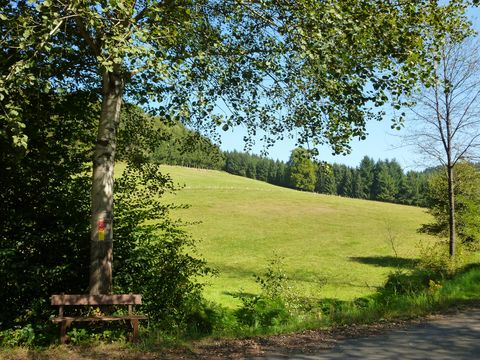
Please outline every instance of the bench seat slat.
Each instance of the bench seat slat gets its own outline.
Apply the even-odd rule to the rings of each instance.
[[[52,318],[52,323],[60,323],[64,321],[77,322],[86,322],[105,321],[109,321],[132,320],[145,320],[148,318],[143,315],[128,315],[124,316],[101,316],[79,317],[69,316]]]
[[[67,306],[90,305],[135,305],[141,305],[141,295],[135,294],[107,295],[86,295],[66,294],[61,295],[51,295],[51,306],[60,306],[62,305]]]

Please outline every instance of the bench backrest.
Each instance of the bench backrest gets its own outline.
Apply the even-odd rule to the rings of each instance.
[[[86,295],[64,294],[59,295],[51,295],[51,306],[69,306],[91,305],[95,306],[106,305],[141,305],[141,295],[135,294],[109,295]]]

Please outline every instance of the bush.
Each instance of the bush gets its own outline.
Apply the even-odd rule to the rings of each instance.
[[[41,344],[47,344],[49,340],[48,334],[48,330],[46,326],[38,325],[29,324],[22,326],[17,326],[0,332],[0,343],[3,347],[26,346],[31,346]]]
[[[47,321],[52,311],[47,298],[53,293],[64,292],[80,293],[86,291],[88,282],[90,193],[87,163],[91,146],[94,142],[94,131],[93,118],[98,110],[92,103],[95,95],[78,93],[74,96],[59,97],[43,95],[35,90],[31,97],[31,104],[24,107],[25,132],[29,138],[29,148],[25,154],[16,153],[4,139],[0,139],[0,177],[2,191],[0,191],[0,297],[0,330],[12,330],[8,336],[12,339],[25,339],[24,335],[52,325]],[[27,341],[18,340],[28,345],[33,341],[29,334]]]
[[[456,256],[454,258],[450,257],[448,249],[449,245],[447,240],[440,240],[430,245],[425,245],[420,248],[420,259],[418,267],[421,270],[431,275],[431,277],[436,279],[441,278],[450,278],[458,272],[458,270],[464,266],[466,262],[462,244],[457,244]]]
[[[290,314],[284,302],[281,298],[264,298],[260,296],[255,296],[247,300],[247,297],[239,296],[243,303],[243,306],[234,313],[240,324],[255,328],[265,328],[287,324],[290,319]]]
[[[288,279],[283,268],[283,259],[275,254],[270,261],[264,274],[260,275],[254,275],[256,281],[260,286],[262,291],[260,295],[254,295],[241,292],[237,297],[242,301],[242,307],[234,313],[240,324],[255,328],[264,328],[282,325],[286,324],[291,319],[295,301],[288,285]]]
[[[467,244],[475,250],[479,246],[480,240],[480,172],[473,164],[463,161],[456,164],[454,170],[455,202],[455,220],[456,224],[455,228],[457,237],[463,244]],[[431,223],[423,225],[418,231],[442,237],[449,237],[449,223],[448,184],[445,170],[441,169],[434,173],[429,181],[428,190],[428,200],[429,212],[435,220]]]
[[[171,220],[168,215],[172,206],[160,202],[159,195],[167,191],[173,191],[174,187],[170,178],[160,173],[157,165],[147,163],[139,168],[129,166],[116,184],[116,241],[114,263],[114,286],[116,292],[127,293],[139,293],[143,295],[143,311],[147,313],[152,321],[166,329],[181,326],[192,312],[196,311],[201,300],[202,284],[195,279],[214,273],[207,267],[205,261],[195,257],[195,242],[182,228],[180,223]]]
[[[438,279],[439,276],[434,273],[418,270],[411,273],[407,273],[403,271],[396,271],[388,275],[388,277],[384,287],[380,289],[379,294],[386,296],[393,296],[409,294],[413,294],[428,288],[430,281],[434,278]]]

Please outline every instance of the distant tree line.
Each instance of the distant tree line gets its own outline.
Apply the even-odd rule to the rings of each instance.
[[[233,151],[222,152],[219,147],[206,138],[193,131],[187,129],[180,125],[163,128],[164,136],[164,141],[160,142],[151,158],[156,162],[166,164],[220,170],[236,175],[267,182],[276,185],[300,190],[347,197],[421,206],[427,206],[427,198],[428,180],[431,170],[427,170],[422,172],[412,171],[405,172],[396,160],[381,160],[375,161],[369,157],[365,156],[357,167],[315,161],[305,149],[297,148],[292,151],[289,161],[285,162],[243,152]]]
[[[155,162],[162,164],[176,165],[190,167],[209,169],[214,169],[218,170],[223,169],[225,162],[225,157],[219,147],[214,144],[207,138],[191,130],[186,129],[184,126],[177,124],[176,125],[163,128],[164,141],[160,142],[152,157]]]
[[[291,187],[288,179],[287,166],[283,161],[269,159],[264,157],[243,152],[231,151],[233,152],[224,152],[225,159],[225,163],[222,170],[232,174],[242,176],[267,182],[278,186]]]
[[[372,158],[365,156],[360,163],[358,167],[353,168],[345,165],[322,163],[317,165],[317,178],[315,191],[320,193],[337,195],[355,198],[375,200],[396,203],[421,206],[426,206],[426,197],[428,186],[428,180],[430,171],[419,172],[415,171],[408,171],[406,174],[396,160],[379,160],[375,162]]]
[[[288,162],[277,161],[254,155],[234,151],[224,153],[225,159],[225,165],[224,170],[230,173],[300,190],[347,197],[374,200],[420,206],[424,206],[428,203],[426,197],[430,170],[421,172],[413,171],[404,172],[402,168],[396,160],[381,160],[375,161],[367,156],[363,158],[358,167],[351,167],[339,164],[330,164],[323,162],[316,162],[310,158],[306,150],[297,147],[292,153]]]

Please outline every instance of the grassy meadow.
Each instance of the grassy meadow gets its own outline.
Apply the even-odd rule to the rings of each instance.
[[[421,224],[429,220],[429,216],[420,208],[309,193],[278,187],[265,183],[216,171],[168,166],[162,166],[163,171],[170,173],[174,181],[186,186],[175,195],[166,196],[166,201],[191,205],[189,209],[175,211],[174,216],[197,224],[188,225],[190,233],[199,240],[198,251],[220,274],[215,278],[207,279],[205,296],[209,299],[231,308],[239,303],[232,295],[241,291],[258,294],[259,290],[253,275],[263,273],[269,261],[277,254],[284,258],[284,268],[296,294],[307,297],[334,298],[348,300],[372,293],[384,283],[387,274],[397,267],[412,268],[419,251],[419,242],[431,240],[415,231]]]

